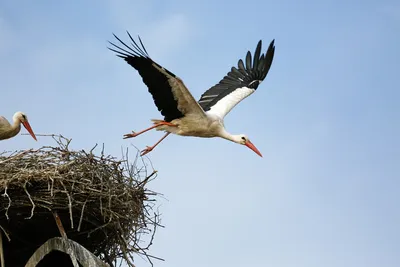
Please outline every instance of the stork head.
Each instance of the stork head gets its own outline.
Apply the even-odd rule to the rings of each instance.
[[[261,157],[262,157],[262,155],[259,150],[255,147],[246,135],[242,134],[240,135],[236,135],[235,138],[235,142],[246,146],[252,150]]]
[[[27,115],[22,112],[16,112],[13,117],[13,120],[22,123],[22,124],[26,129],[32,137],[33,139],[37,141],[37,139],[28,121]]]

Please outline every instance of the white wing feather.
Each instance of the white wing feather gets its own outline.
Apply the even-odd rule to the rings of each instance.
[[[233,91],[229,94],[224,97],[220,100],[207,111],[206,113],[216,115],[222,119],[240,102],[255,92],[255,89],[253,89],[246,87],[242,87]]]

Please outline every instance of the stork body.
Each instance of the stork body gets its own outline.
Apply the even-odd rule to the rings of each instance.
[[[0,117],[0,140],[3,140],[11,138],[15,136],[19,133],[21,128],[21,124],[23,125],[34,139],[37,140],[35,135],[31,128],[30,124],[29,124],[27,116],[22,112],[16,112],[13,117],[13,124],[11,125],[5,117],[1,116]]]
[[[128,33],[132,43],[131,48],[114,35],[124,48],[111,43],[115,49],[109,48],[138,71],[153,97],[155,103],[165,120],[152,120],[155,125],[140,132],[133,132],[124,136],[126,138],[135,137],[149,130],[154,129],[168,132],[156,144],[142,151],[142,156],[149,152],[171,133],[183,136],[208,137],[220,137],[239,144],[247,146],[260,156],[262,155],[245,134],[233,135],[225,130],[223,119],[228,112],[241,101],[253,93],[266,76],[272,63],[275,48],[274,41],[271,42],[265,55],[261,54],[261,40],[257,46],[253,60],[250,52],[247,53],[245,63],[239,59],[238,68],[232,67],[230,72],[217,84],[205,92],[197,102],[184,84],[182,80],[175,75],[152,60],[148,55],[140,39],[141,48]]]

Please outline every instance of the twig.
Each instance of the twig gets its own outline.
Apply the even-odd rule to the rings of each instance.
[[[1,161],[0,160],[0,164],[2,164],[12,160],[15,160],[21,157],[25,154],[27,154],[27,153],[32,151],[32,149],[28,149],[30,150],[26,150],[22,152],[20,152],[20,153],[10,157],[8,159]]]
[[[66,239],[67,239],[67,235],[63,226],[61,220],[58,215],[57,212],[58,211],[53,211],[52,213],[55,220],[57,226],[62,237]]]
[[[142,181],[139,183],[139,186],[146,184],[149,180],[151,178],[156,174],[157,174],[158,171],[154,170],[153,171],[153,172]]]
[[[80,232],[82,222],[84,211],[87,201],[87,198],[82,207],[81,214],[78,225],[77,231]]]
[[[8,242],[12,241],[11,240],[11,239],[8,234],[6,230],[0,225],[0,228],[4,234],[7,238]]]
[[[63,182],[64,181],[60,181],[61,185],[63,186],[65,191],[64,191],[67,196],[68,200],[68,206],[70,218],[71,228],[72,230],[74,227],[74,225],[72,211],[72,205],[71,198],[70,194],[69,194],[67,189]]]
[[[8,199],[8,207],[7,205],[5,215],[7,219],[8,221],[9,219],[8,213],[10,206],[11,208],[11,199],[7,192],[8,186],[6,186],[4,190],[5,191],[3,195],[1,196],[9,198]]]
[[[0,257],[1,267],[5,267],[4,255],[3,244],[2,234],[0,231]]]
[[[32,205],[31,214],[31,216],[27,218],[24,219],[31,219],[33,217],[35,208],[36,206],[31,197],[31,196],[28,191],[26,187],[27,181],[26,181],[23,187]]]

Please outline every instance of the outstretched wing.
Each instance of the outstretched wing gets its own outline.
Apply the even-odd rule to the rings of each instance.
[[[241,58],[238,62],[238,68],[232,67],[231,70],[219,83],[212,87],[203,94],[198,102],[205,112],[217,115],[222,118],[226,116],[230,111],[234,107],[241,101],[256,91],[259,85],[265,78],[267,75],[272,63],[275,51],[274,40],[271,42],[265,55],[261,54],[262,41],[260,40],[256,48],[253,59],[249,50],[246,54],[245,65]]]
[[[130,37],[132,47],[127,45],[115,35],[114,35],[124,48],[119,47],[113,43],[109,42],[114,48],[108,48],[112,51],[116,52],[118,56],[122,58],[138,71],[152,96],[155,104],[163,116],[165,121],[169,122],[175,119],[180,118],[189,113],[199,113],[204,114],[204,112],[183,83],[176,75],[159,65],[150,58],[139,36],[140,46],[134,40],[128,32],[128,36]]]

